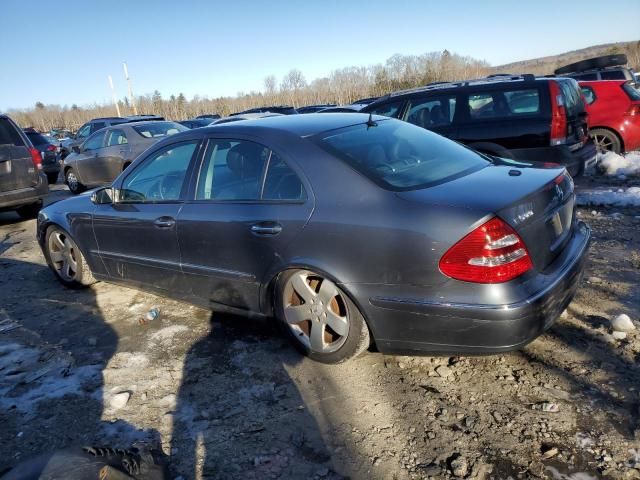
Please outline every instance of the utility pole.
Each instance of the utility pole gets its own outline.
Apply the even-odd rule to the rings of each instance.
[[[119,116],[120,118],[121,114],[116,94],[114,87],[113,81],[111,75],[108,75],[108,79],[110,87],[112,93],[112,97],[116,110],[118,118]]]
[[[138,115],[137,109],[133,95],[133,94],[130,77],[129,76],[126,62],[123,62],[123,66],[124,70],[125,78],[128,84],[128,88],[129,98],[132,108],[133,106],[134,115]]]

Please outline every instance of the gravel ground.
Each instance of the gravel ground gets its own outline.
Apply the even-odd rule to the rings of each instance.
[[[175,477],[190,478],[394,479],[433,478],[516,479],[544,478],[569,480],[640,478],[640,209],[580,208],[579,215],[594,231],[590,266],[571,306],[547,333],[519,352],[487,357],[399,357],[370,352],[347,364],[332,367],[314,363],[297,355],[269,323],[214,313],[137,291],[103,283],[82,291],[66,290],[46,267],[34,237],[35,221],[21,221],[10,212],[0,216],[0,470],[42,452],[73,445],[104,445],[125,447],[140,439],[158,441],[169,456]],[[636,329],[624,335],[613,332],[610,321],[620,314],[628,314]],[[161,309],[157,320],[141,322],[152,307]],[[59,186],[50,196],[52,201],[67,195]],[[582,183],[592,189],[595,182],[586,178]]]

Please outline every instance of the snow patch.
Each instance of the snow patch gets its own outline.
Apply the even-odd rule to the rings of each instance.
[[[597,480],[597,477],[589,474],[585,472],[577,472],[569,474],[563,474],[557,469],[548,465],[544,470],[550,473],[553,480]]]
[[[631,187],[626,189],[621,188],[616,190],[610,189],[606,190],[602,189],[586,190],[578,192],[576,201],[577,205],[586,206],[592,205],[601,206],[630,207],[636,207],[640,206],[640,187]]]
[[[613,152],[608,152],[600,156],[599,161],[599,168],[605,175],[612,176],[621,176],[619,175],[629,176],[640,175],[640,152],[634,151],[624,155],[620,155]]]

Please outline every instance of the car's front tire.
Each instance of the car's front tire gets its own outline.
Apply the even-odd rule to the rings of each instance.
[[[72,194],[79,194],[86,190],[86,188],[80,181],[75,171],[70,167],[65,173],[65,182]]]
[[[47,262],[60,282],[67,287],[72,288],[84,288],[96,282],[84,256],[75,242],[68,233],[59,227],[52,226],[48,228],[45,238],[44,250]]]
[[[370,337],[368,328],[364,318],[354,303],[335,283],[321,275],[308,270],[289,270],[280,275],[276,284],[275,303],[277,320],[296,348],[303,354],[316,361],[332,364],[340,363],[357,356],[366,350],[370,344]]]

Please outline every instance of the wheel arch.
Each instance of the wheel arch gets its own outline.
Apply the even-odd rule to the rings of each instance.
[[[357,307],[365,322],[369,331],[372,344],[375,344],[375,333],[369,320],[368,320],[366,311],[350,289],[348,285],[341,282],[339,278],[334,275],[324,267],[314,262],[297,261],[285,265],[281,265],[277,270],[271,272],[266,276],[266,280],[262,285],[260,303],[261,309],[264,314],[271,317],[275,316],[275,296],[277,283],[281,275],[289,271],[296,270],[310,270],[330,280],[337,285],[353,303]]]
[[[589,133],[590,135],[593,130],[605,130],[610,132],[615,135],[619,142],[620,142],[621,152],[622,153],[626,152],[625,147],[624,140],[622,136],[618,131],[613,128],[609,126],[590,126],[589,129]]]

